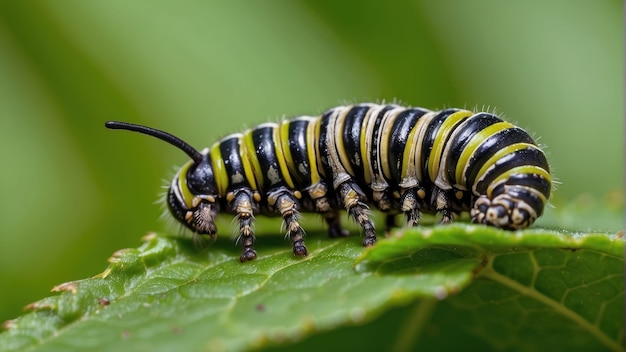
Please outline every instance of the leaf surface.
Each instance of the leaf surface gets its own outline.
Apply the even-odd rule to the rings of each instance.
[[[374,338],[396,349],[462,347],[473,341],[476,347],[529,350],[544,346],[619,350],[623,332],[623,240],[616,235],[596,234],[578,234],[540,230],[509,232],[472,225],[456,225],[404,229],[364,251],[358,238],[329,239],[318,233],[307,237],[310,255],[303,259],[293,257],[289,245],[279,238],[259,238],[259,259],[243,264],[238,261],[238,250],[226,239],[199,251],[189,241],[153,234],[145,237],[140,248],[117,251],[110,259],[111,265],[99,276],[57,286],[54,290],[61,293],[30,304],[30,313],[4,324],[7,330],[0,335],[1,350],[143,350],[233,350],[256,349],[315,340],[316,335],[361,326],[372,326],[396,310],[401,317],[392,319],[393,333],[380,336],[363,336],[363,341]]]

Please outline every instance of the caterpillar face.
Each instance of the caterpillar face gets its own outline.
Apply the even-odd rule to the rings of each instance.
[[[471,211],[472,222],[480,223],[511,230],[522,229],[531,225],[541,215],[550,193],[550,184],[544,181],[549,175],[543,172],[547,169],[536,169],[531,173],[515,173],[504,179],[494,187],[490,197],[485,195],[478,197]]]
[[[196,233],[214,235],[217,231],[214,220],[219,212],[234,213],[239,224],[239,241],[243,248],[240,261],[255,259],[253,221],[258,214],[281,216],[293,245],[294,255],[307,256],[303,230],[298,221],[301,212],[320,213],[328,225],[330,236],[343,236],[347,234],[340,226],[339,213],[343,208],[362,227],[364,234],[363,244],[367,246],[376,243],[376,231],[368,213],[369,205],[387,214],[387,226],[393,225],[395,215],[404,213],[410,226],[418,225],[420,213],[440,213],[443,224],[452,221],[454,214],[470,211],[472,222],[513,230],[529,227],[542,213],[551,191],[551,178],[548,164],[544,154],[527,132],[489,113],[476,113],[460,109],[437,111],[393,105],[360,104],[333,108],[318,117],[302,117],[286,120],[279,124],[263,123],[244,132],[226,136],[201,153],[173,135],[147,127],[118,122],[107,122],[107,128],[130,130],[154,136],[181,149],[192,159],[179,170],[171,184],[167,197],[168,207],[175,218]]]

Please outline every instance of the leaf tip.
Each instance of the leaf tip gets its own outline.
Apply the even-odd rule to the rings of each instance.
[[[78,283],[74,281],[63,283],[62,284],[54,286],[51,290],[51,292],[72,292],[70,293],[75,294],[77,293]]]
[[[121,249],[114,252],[107,260],[109,263],[114,264],[120,262],[123,256],[129,252],[131,251],[131,249],[125,248],[126,249]]]
[[[103,279],[107,277],[111,274],[111,268],[109,267],[102,272],[93,276],[92,278],[97,279]]]
[[[156,238],[158,235],[154,232],[150,232],[142,237],[141,236],[141,241],[144,242],[149,242]]]
[[[46,302],[39,301],[28,304],[24,307],[24,311],[31,311],[49,309],[47,310],[52,310],[56,308],[56,305]]]
[[[17,327],[17,324],[16,319],[11,319],[3,322],[2,327],[3,330],[8,330],[13,329]]]

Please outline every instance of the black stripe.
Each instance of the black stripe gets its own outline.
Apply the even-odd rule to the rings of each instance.
[[[502,121],[501,119],[491,114],[485,113],[479,113],[470,117],[462,127],[461,126],[455,131],[456,135],[454,140],[449,140],[449,150],[446,161],[445,168],[449,182],[452,184],[457,184],[460,180],[456,180],[456,170],[459,159],[465,148],[473,136],[489,126]]]
[[[240,137],[235,137],[230,137],[221,141],[219,145],[220,151],[224,165],[226,174],[228,178],[228,184],[227,189],[230,189],[244,187],[250,187],[246,179],[240,152]],[[232,176],[238,173],[243,176],[241,182],[232,183]]]
[[[507,182],[508,185],[518,185],[530,187],[538,191],[544,195],[548,199],[550,194],[551,188],[551,183],[540,175],[536,174],[516,174],[511,176]]]
[[[482,194],[486,193],[488,185],[499,176],[505,172],[515,167],[522,166],[528,166],[535,165],[543,168],[547,167],[547,162],[543,153],[539,148],[526,148],[506,155],[504,156],[493,164],[493,168],[490,168],[482,181],[478,182],[476,189],[476,191]]]
[[[275,186],[284,185],[284,179],[278,163],[278,158],[274,143],[274,127],[268,126],[259,126],[252,130],[252,138],[256,153],[261,169],[263,176],[263,180],[258,180],[264,190],[275,187]],[[272,180],[269,176],[276,178]]]
[[[517,127],[512,128],[506,128],[494,134],[483,142],[474,153],[468,162],[469,166],[466,172],[466,187],[470,188],[475,182],[479,171],[488,160],[493,155],[500,150],[510,145],[518,143],[527,143],[534,144],[534,142],[527,132]]]
[[[420,161],[420,165],[416,165],[417,168],[421,168],[422,172],[424,176],[424,182],[430,183],[434,180],[429,180],[428,175],[428,160],[431,152],[434,146],[435,138],[439,130],[446,119],[451,115],[461,110],[459,109],[447,109],[437,113],[429,123],[424,133],[424,138],[421,146],[422,156]]]
[[[344,150],[339,150],[338,153],[347,153],[347,155],[355,175],[353,175],[359,182],[363,183],[363,163],[361,159],[360,139],[361,131],[363,127],[363,121],[371,106],[355,106],[348,112],[344,121],[343,131],[338,133],[342,133],[344,146]]]
[[[320,118],[320,132],[318,144],[318,157],[320,158],[322,165],[320,172],[323,177],[330,177],[332,174],[332,170],[331,170],[328,162],[330,153],[329,147],[329,143],[327,142],[328,136],[328,125],[332,115],[335,113],[335,109],[331,109],[323,114]]]
[[[286,162],[293,165],[292,177],[293,176],[293,181],[297,183],[295,187],[302,188],[308,187],[311,183],[311,167],[309,161],[307,149],[310,146],[307,146],[306,132],[310,122],[309,120],[296,119],[289,122],[288,131],[288,142],[292,160]]]
[[[429,112],[429,110],[417,108],[411,108],[403,111],[399,113],[392,127],[392,131],[387,142],[389,144],[388,155],[388,159],[393,180],[388,180],[399,184],[402,180],[402,164],[405,153],[407,153],[409,148],[413,148],[413,146],[408,145],[408,139],[410,134],[420,118],[425,114]]]
[[[388,105],[381,109],[376,117],[375,124],[373,129],[373,133],[371,137],[372,143],[371,147],[370,162],[371,167],[374,175],[382,174],[381,167],[379,164],[379,154],[380,152],[379,139],[381,123],[383,122],[383,118],[388,111],[397,107],[393,105]],[[364,133],[366,129],[362,129],[362,133]],[[365,136],[362,137],[365,138]]]

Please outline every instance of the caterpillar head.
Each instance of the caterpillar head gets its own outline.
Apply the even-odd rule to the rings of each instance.
[[[509,230],[516,230],[525,228],[533,224],[538,217],[542,215],[544,206],[546,202],[546,196],[538,189],[532,187],[516,185],[501,185],[501,187],[497,187],[498,191],[494,193],[491,198],[483,194],[477,198],[471,211],[471,222],[485,224]],[[546,181],[547,189],[547,193],[549,194],[550,183]],[[537,178],[535,174],[530,176]]]
[[[217,198],[218,193],[214,177],[211,159],[207,149],[200,152],[179,138],[163,131],[140,125],[114,121],[109,121],[104,124],[108,129],[122,129],[141,133],[152,136],[169,143],[180,149],[192,158],[176,174],[168,190],[166,199],[168,207],[175,218],[195,233],[213,235],[218,231],[214,221],[219,209]]]
[[[506,194],[497,196],[492,200],[485,196],[480,196],[471,210],[471,214],[472,222],[484,224],[504,229],[515,230],[525,228],[529,226],[536,220],[537,216],[536,212],[524,202],[515,199]]]

